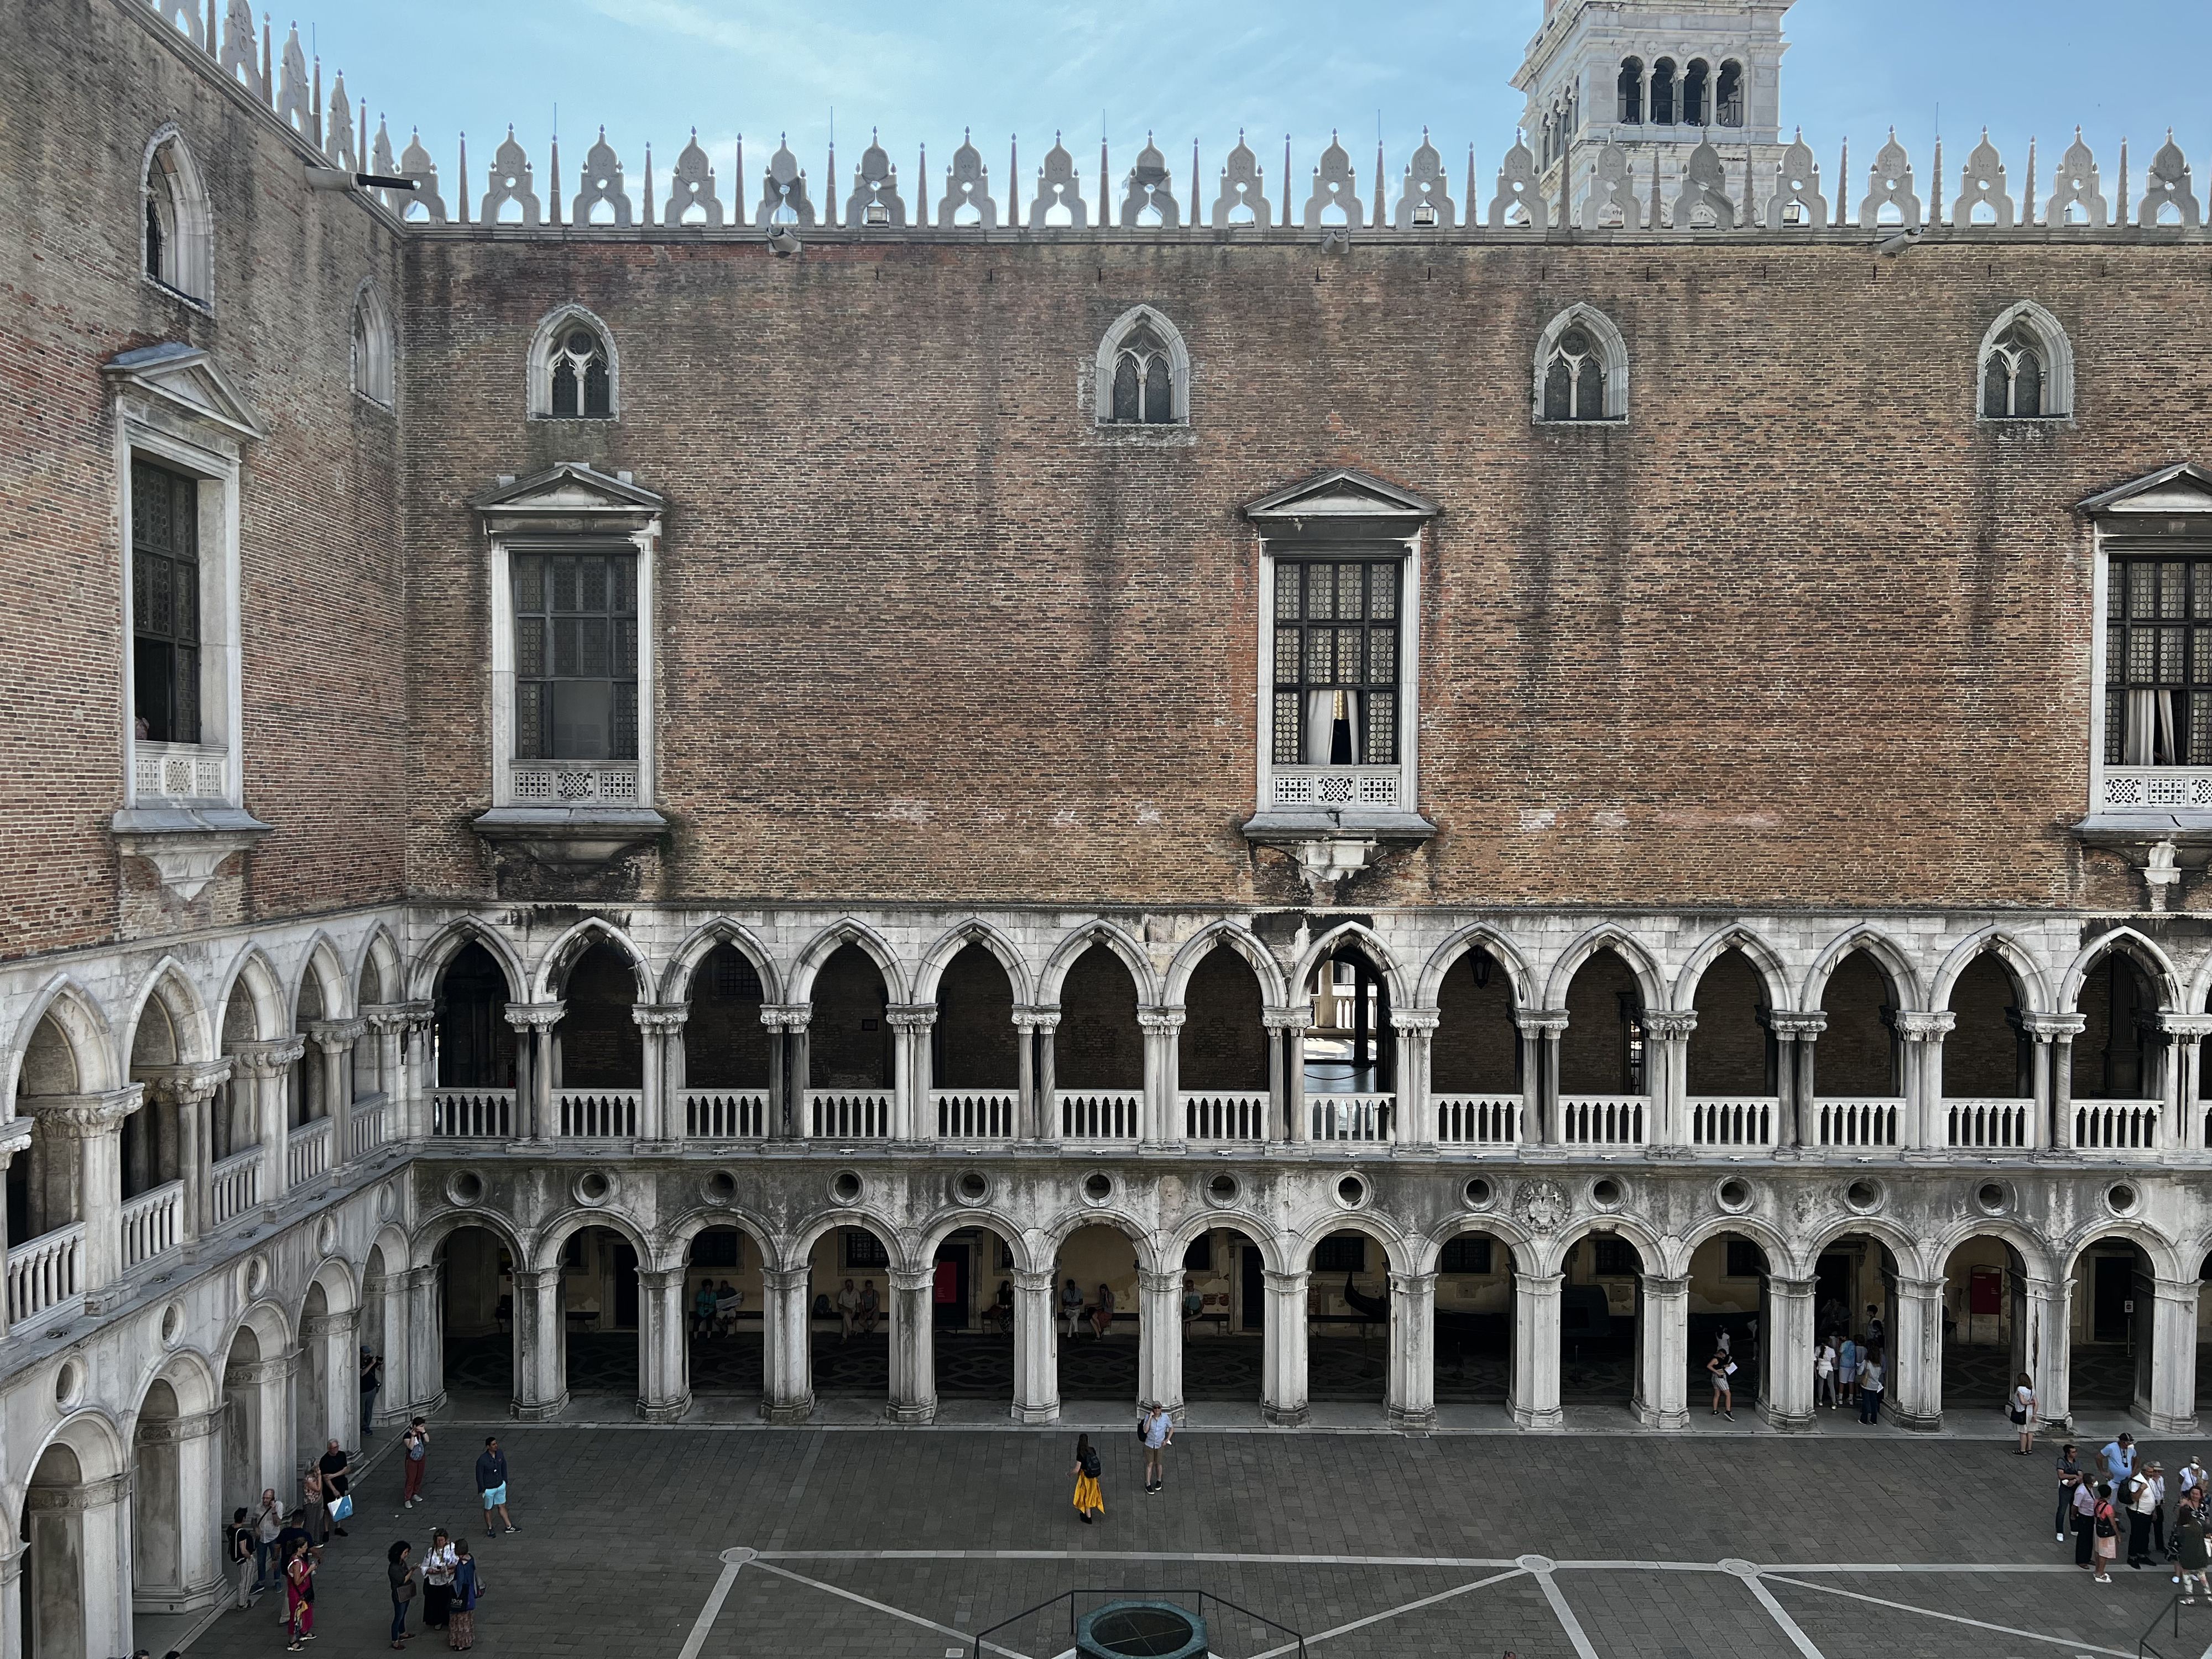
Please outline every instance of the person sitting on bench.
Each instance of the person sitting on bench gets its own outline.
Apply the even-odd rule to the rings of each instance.
[[[1113,1292],[1108,1285],[1103,1283],[1099,1285],[1097,1302],[1091,1310],[1091,1317],[1096,1336],[1101,1340],[1104,1337],[1115,1317],[1115,1304]]]

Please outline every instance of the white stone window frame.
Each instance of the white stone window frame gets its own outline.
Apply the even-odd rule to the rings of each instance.
[[[622,376],[619,353],[613,331],[594,313],[580,304],[571,302],[558,307],[540,321],[532,337],[526,365],[526,398],[528,418],[533,421],[604,423],[620,421],[623,412]],[[595,333],[607,362],[609,410],[605,416],[562,415],[552,412],[552,347],[561,335],[580,324]],[[581,387],[579,384],[579,404],[581,408]]]
[[[1551,319],[1540,334],[1534,360],[1532,422],[1555,430],[1619,426],[1628,419],[1630,361],[1624,335],[1608,316],[1587,302],[1576,302]],[[1549,362],[1559,340],[1569,329],[1579,326],[1592,337],[1605,377],[1604,408],[1599,419],[1548,420],[1545,414],[1546,385]]]
[[[1195,434],[1191,416],[1191,388],[1195,371],[1183,333],[1156,307],[1141,303],[1125,311],[1106,329],[1092,357],[1079,360],[1077,380],[1078,406],[1085,420],[1088,441],[1103,444],[1182,447],[1195,444]],[[1128,335],[1141,325],[1149,325],[1159,337],[1169,356],[1173,419],[1167,422],[1124,422],[1112,419],[1114,380],[1118,357]]]
[[[626,536],[611,532],[568,535],[541,532],[493,532],[489,538],[490,654],[494,808],[568,806],[581,808],[652,809],[655,803],[654,598],[660,522],[657,518]],[[515,619],[511,558],[514,554],[587,555],[593,553],[634,553],[637,559],[638,675],[637,755],[635,760],[522,759],[515,752]],[[517,774],[525,770],[592,776],[592,794],[552,799],[523,790]],[[608,795],[604,776],[635,769],[635,794],[630,796]]]
[[[2071,341],[2065,329],[2048,310],[2032,301],[2021,300],[2005,308],[1985,331],[1978,350],[1972,392],[1977,423],[2003,427],[2033,426],[2039,422],[2066,422],[2075,418],[2075,365]],[[2034,416],[1990,416],[1984,410],[1987,374],[2000,337],[2017,322],[2026,321],[2043,351],[2043,412]]]
[[[385,303],[374,278],[365,278],[357,288],[349,322],[349,354],[353,391],[362,400],[386,413],[397,414],[397,329],[390,309]]]
[[[214,307],[213,205],[198,162],[178,123],[169,121],[155,130],[144,145],[139,175],[137,239],[139,248],[138,270],[141,282],[165,295],[210,313]],[[168,274],[157,277],[147,270],[147,242],[144,210],[154,172],[167,149],[175,164],[165,169],[173,183],[170,194],[175,210],[168,228]]]
[[[2153,822],[2169,819],[2176,814],[2212,814],[2212,767],[2171,766],[2133,767],[2107,763],[2106,757],[2109,713],[2106,682],[2112,552],[2105,523],[2099,521],[2093,526],[2093,621],[2090,661],[2093,712],[2088,725],[2088,813],[2094,817],[2143,816]],[[2124,522],[2116,526],[2113,538],[2124,543],[2123,554],[2157,557],[2163,550],[2129,534]],[[2212,538],[2192,548],[2173,548],[2172,556],[2203,556],[2212,553]]]
[[[178,805],[243,807],[240,490],[241,457],[237,441],[208,423],[196,422],[126,392],[118,397],[115,458],[120,550],[123,798],[125,811]],[[139,459],[198,480],[201,741],[192,744],[155,743],[136,738],[131,468]],[[170,787],[189,773],[192,781],[183,790]]]
[[[1261,535],[1258,584],[1257,675],[1258,733],[1255,814],[1341,806],[1346,810],[1418,813],[1420,608],[1422,546],[1428,532],[1425,527],[1404,536],[1382,535],[1353,542],[1328,542],[1297,537]],[[1295,562],[1334,555],[1372,560],[1394,557],[1399,561],[1398,626],[1397,762],[1389,766],[1351,765],[1310,766],[1274,762],[1274,648],[1277,561],[1286,556]],[[1285,799],[1295,790],[1279,787],[1279,780],[1312,780],[1312,799]],[[1331,787],[1349,789],[1341,802],[1320,798]],[[1388,799],[1378,797],[1386,784],[1390,793]]]

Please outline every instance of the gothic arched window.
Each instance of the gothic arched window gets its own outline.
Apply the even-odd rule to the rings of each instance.
[[[176,129],[166,127],[149,146],[142,183],[143,204],[143,269],[148,277],[178,293],[204,301],[212,291],[211,222],[208,199],[197,167]]]
[[[1741,63],[1728,59],[1720,67],[1714,101],[1714,124],[1723,127],[1741,128],[1744,124],[1743,76]]]
[[[1978,411],[1983,418],[2007,420],[2050,418],[2071,413],[2072,360],[2064,331],[2048,313],[2026,301],[2008,309],[1992,326],[1983,340],[1980,356],[1981,394]]]
[[[1618,79],[1618,122],[1626,125],[1639,125],[1644,119],[1643,100],[1643,64],[1639,58],[1632,57],[1623,61]]]
[[[1171,425],[1187,422],[1188,362],[1181,337],[1163,316],[1148,307],[1139,307],[1116,321],[1103,340],[1098,356],[1099,393],[1096,417],[1103,425]]]
[[[353,319],[351,354],[354,389],[362,396],[388,409],[396,401],[395,342],[391,318],[373,283],[364,283],[357,295]]]
[[[1577,305],[1553,319],[1541,337],[1537,356],[1534,418],[1542,422],[1572,422],[1619,420],[1626,415],[1626,356],[1624,342],[1611,321],[1589,307]]]
[[[1685,71],[1681,83],[1680,118],[1680,124],[1702,126],[1707,124],[1708,117],[1706,104],[1710,83],[1709,67],[1704,59],[1692,61]]]
[[[543,419],[615,419],[619,407],[619,366],[608,330],[582,307],[571,306],[559,310],[540,325],[534,344],[531,368],[532,412]]]
[[[1650,96],[1650,119],[1656,125],[1674,125],[1676,118],[1675,64],[1670,58],[1661,58],[1653,64]]]

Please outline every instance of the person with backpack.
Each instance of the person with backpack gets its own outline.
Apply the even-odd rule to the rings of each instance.
[[[2097,1498],[2092,1519],[2094,1583],[2109,1585],[2112,1582],[2107,1570],[2110,1563],[2118,1557],[2118,1525],[2110,1483],[2101,1483],[2097,1489]]]
[[[249,1510],[242,1506],[236,1508],[230,1522],[224,1529],[226,1560],[236,1567],[238,1580],[237,1607],[242,1610],[251,1607],[256,1588],[255,1569],[258,1551],[254,1526],[249,1521]]]
[[[2054,1520],[2055,1541],[2064,1542],[2068,1517],[2082,1480],[2082,1473],[2078,1461],[2076,1445],[2069,1442],[2062,1447],[2056,1466],[2058,1481],[2058,1498]]]
[[[2024,1371],[2020,1373],[2010,1396],[2008,1413],[2018,1434],[2017,1455],[2027,1455],[2033,1453],[2035,1431],[2034,1417],[2038,1404],[2030,1375]]]
[[[2156,1486],[2147,1468],[2130,1476],[2123,1489],[2123,1500],[2128,1511],[2128,1564],[2132,1569],[2140,1570],[2150,1562],[2152,1546],[2152,1514],[2156,1504]]]
[[[1090,1524],[1103,1514],[1103,1495],[1100,1484],[1103,1464],[1097,1451],[1093,1448],[1087,1434],[1079,1434],[1076,1451],[1076,1461],[1073,1473],[1076,1479],[1073,1503],[1084,1523]]]
[[[2176,1521],[2176,1582],[2180,1587],[2180,1595],[2185,1604],[2193,1605],[2199,1596],[2212,1595],[2212,1587],[2208,1586],[2208,1571],[2212,1571],[2212,1545],[2208,1544],[2204,1510],[2200,1504],[2188,1504],[2181,1510]]]

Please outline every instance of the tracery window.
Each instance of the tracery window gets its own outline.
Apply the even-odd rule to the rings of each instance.
[[[591,329],[574,322],[559,331],[550,349],[550,414],[556,418],[611,418],[612,412],[611,377],[605,346]]]
[[[2105,761],[2113,766],[2212,766],[2212,558],[2114,557],[2111,560],[2106,611]]]
[[[1561,422],[1601,419],[1605,414],[1605,371],[1597,347],[1586,330],[1578,326],[1565,330],[1555,343],[1545,368],[1544,420]]]
[[[1175,418],[1172,367],[1167,349],[1149,327],[1139,327],[1124,342],[1116,357],[1114,382],[1112,420],[1117,423],[1170,423]]]
[[[176,292],[204,302],[211,290],[211,220],[207,198],[196,166],[175,129],[168,128],[149,146],[142,183],[143,268],[146,276]]]
[[[632,759],[638,756],[638,617],[635,554],[608,551],[575,554],[514,553],[512,557],[515,630],[515,753],[518,759]]]
[[[1273,758],[1276,765],[1390,765],[1396,764],[1400,672],[1399,561],[1348,559],[1281,560],[1276,564],[1273,662]]]
[[[131,465],[132,678],[134,727],[140,739],[164,743],[198,744],[201,726],[200,599],[198,481],[136,459]]]
[[[2031,418],[2044,416],[2044,361],[2039,340],[2023,321],[2015,321],[1999,336],[1984,361],[1983,414],[1988,418]]]
[[[354,387],[361,395],[390,409],[396,398],[395,344],[391,320],[374,285],[365,283],[357,295],[354,312],[351,350]]]

